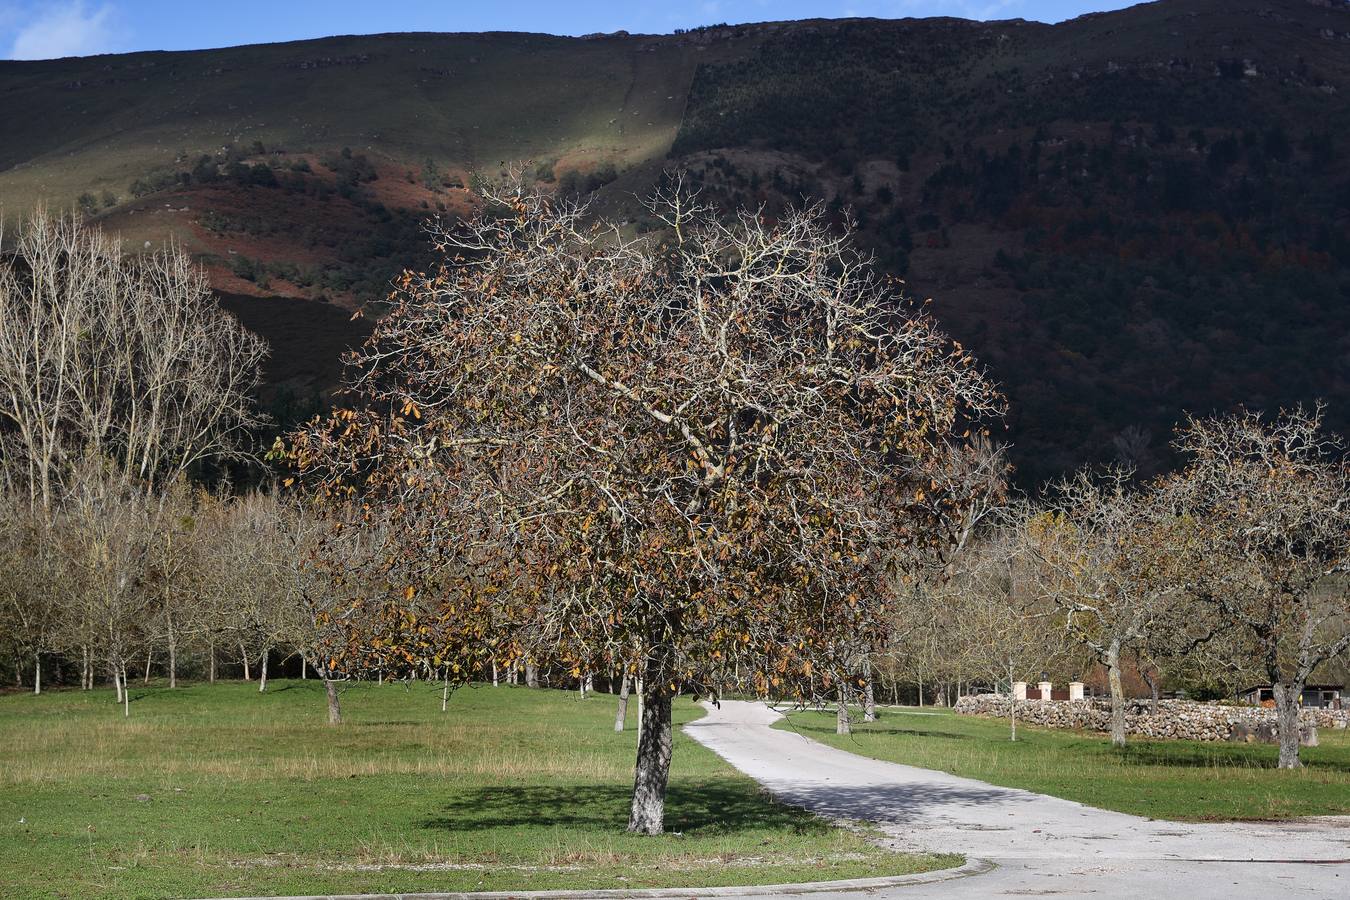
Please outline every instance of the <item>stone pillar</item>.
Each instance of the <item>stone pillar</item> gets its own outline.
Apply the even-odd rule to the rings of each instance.
[[[1077,681],[1073,681],[1068,683],[1069,700],[1084,700],[1084,683]]]
[[[1016,681],[1011,684],[1012,690],[1012,696],[1014,700],[1021,701],[1026,701],[1026,691],[1027,687],[1026,682]]]
[[[1048,701],[1051,699],[1052,683],[1048,681],[1042,681],[1038,683],[1038,687],[1041,692],[1041,700]]]

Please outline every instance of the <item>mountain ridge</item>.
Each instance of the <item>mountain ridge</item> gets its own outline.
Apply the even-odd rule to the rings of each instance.
[[[419,220],[473,209],[473,187],[518,162],[545,188],[589,195],[597,212],[648,229],[635,199],[669,166],[686,168],[714,202],[776,210],[807,197],[860,220],[859,239],[989,365],[1012,399],[1009,435],[1026,478],[1034,481],[1082,463],[1124,458],[1149,472],[1169,463],[1168,429],[1182,412],[1330,400],[1334,426],[1350,425],[1350,238],[1350,5],[1332,0],[1163,0],[1050,25],[1022,20],[846,19],[710,27],[685,34],[559,37],[518,32],[349,36],[199,51],[157,52],[0,65],[0,207],[18,215],[40,199],[84,211],[137,247],[175,238],[195,252],[237,309],[278,296],[350,309],[376,300],[399,267],[426,265]],[[257,317],[286,357],[286,391],[320,394],[332,378],[333,362],[315,359],[308,376],[293,364],[307,353],[295,306]]]

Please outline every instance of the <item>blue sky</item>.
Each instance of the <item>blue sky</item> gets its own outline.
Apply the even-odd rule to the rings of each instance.
[[[1136,0],[668,0],[658,3],[611,0],[263,0],[49,0],[0,0],[0,58],[31,59],[148,49],[192,49],[300,39],[340,34],[404,31],[468,31],[501,30],[576,34],[624,29],[634,32],[660,33],[699,25],[817,17],[873,16],[884,17],[947,15],[984,19],[1020,17],[1055,22],[1087,12],[1127,7]]]

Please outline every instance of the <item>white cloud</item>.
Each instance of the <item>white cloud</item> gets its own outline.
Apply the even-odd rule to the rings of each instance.
[[[122,31],[118,24],[115,8],[107,3],[96,7],[87,6],[83,0],[72,0],[72,2],[44,3],[41,12],[20,19],[9,56],[13,59],[45,59],[113,52],[119,48]]]

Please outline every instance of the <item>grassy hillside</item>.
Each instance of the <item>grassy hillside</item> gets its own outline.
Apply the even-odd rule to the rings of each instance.
[[[141,247],[177,238],[199,253],[220,289],[241,296],[323,300],[348,310],[380,297],[393,273],[428,261],[418,222],[471,209],[477,180],[498,178],[513,163],[552,189],[592,194],[598,212],[643,223],[635,199],[666,165],[688,168],[716,203],[778,208],[811,199],[857,217],[862,242],[988,364],[1013,401],[1008,434],[1027,483],[1085,462],[1123,458],[1151,471],[1169,464],[1168,431],[1184,410],[1203,412],[1245,404],[1263,408],[1327,398],[1333,425],[1350,429],[1350,9],[1343,0],[1163,0],[1055,25],[939,19],[815,21],[712,28],[681,35],[573,39],[524,34],[367,36],[187,53],[147,53],[0,66],[0,204],[13,215],[40,201],[85,209]],[[328,341],[303,352],[305,390],[331,377]]]
[[[32,63],[0,62],[0,127],[7,137],[0,149],[0,194],[11,207],[24,207],[41,198],[69,204],[83,191],[124,193],[133,180],[233,146],[259,142],[293,152],[333,150],[345,146],[418,167],[427,159],[458,165],[495,167],[502,161],[556,156],[584,165],[606,160],[629,164],[665,154],[679,121],[694,59],[662,41],[578,40],[523,34],[444,35],[410,34],[352,37],[197,52],[145,53]]]

